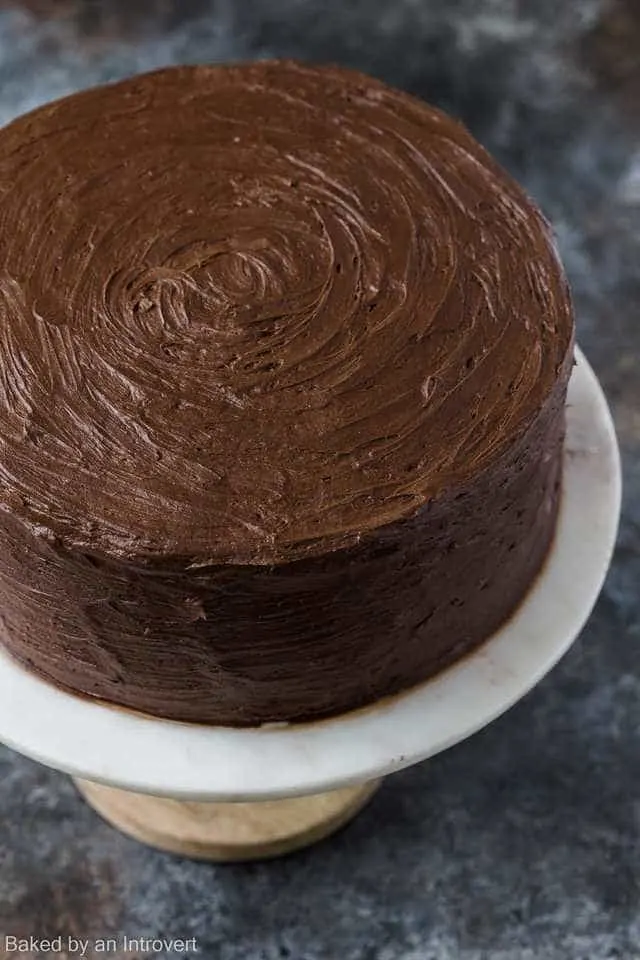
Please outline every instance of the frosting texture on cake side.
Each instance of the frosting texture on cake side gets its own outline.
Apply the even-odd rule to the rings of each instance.
[[[172,68],[68,97],[19,119],[0,133],[0,642],[23,663],[70,690],[174,719],[241,725],[322,717],[360,707],[427,678],[488,637],[515,610],[540,568],[553,535],[559,497],[565,396],[572,363],[573,319],[566,282],[546,222],[526,196],[458,123],[421,102],[355,72],[276,61],[232,66]]]

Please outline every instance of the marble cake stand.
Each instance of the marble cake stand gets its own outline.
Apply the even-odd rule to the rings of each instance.
[[[5,654],[0,652],[0,741],[43,763],[72,775],[85,798],[102,816],[124,832],[151,845],[188,856],[216,860],[254,859],[282,854],[325,837],[350,819],[368,800],[383,776],[432,756],[473,734],[513,705],[553,667],[580,632],[596,600],[609,565],[616,536],[621,497],[620,462],[613,424],[598,381],[580,352],[569,390],[563,497],[555,543],[541,575],[515,616],[480,649],[436,678],[407,693],[335,719],[303,725],[277,725],[247,730],[216,728],[163,721],[66,694],[26,672]]]

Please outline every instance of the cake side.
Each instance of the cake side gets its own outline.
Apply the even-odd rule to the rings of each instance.
[[[208,567],[126,564],[80,554],[26,533],[19,521],[5,517],[0,526],[0,604],[3,612],[1,641],[19,661],[64,688],[167,718],[236,726],[317,719],[346,712],[416,685],[465,655],[498,629],[522,601],[543,563],[553,537],[560,494],[566,386],[571,367],[570,357],[546,406],[523,440],[495,467],[478,476],[476,483],[431,503],[418,514],[367,535],[355,546],[278,566]]]
[[[355,708],[419,682],[481,642],[511,614],[535,578],[553,535],[559,494],[565,395],[572,361],[573,319],[566,283],[547,224],[531,202],[459,124],[424,104],[352,71],[270,62],[229,67],[171,69],[66,98],[0,130],[0,640],[19,660],[65,688],[175,719],[239,725],[327,716]]]

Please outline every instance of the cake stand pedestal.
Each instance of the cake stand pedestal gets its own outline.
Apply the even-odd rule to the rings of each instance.
[[[82,780],[75,779],[76,786],[87,802],[108,822],[125,834],[150,846],[191,858],[227,862],[275,858],[312,844],[329,836],[351,820],[376,792],[381,780],[318,794],[267,801],[226,803],[178,801],[170,798],[152,797]]]
[[[155,847],[192,857],[216,860],[242,860],[278,856],[326,837],[353,817],[371,797],[382,777],[445,750],[485,726],[519,700],[554,666],[580,632],[601,589],[615,543],[621,500],[620,463],[614,429],[604,396],[589,365],[579,351],[569,389],[562,500],[555,540],[546,564],[522,605],[508,623],[480,648],[427,683],[365,709],[316,723],[235,729],[185,724],[152,718],[67,694],[30,674],[0,650],[0,740],[31,758],[72,775],[85,798],[103,817],[125,833]]]

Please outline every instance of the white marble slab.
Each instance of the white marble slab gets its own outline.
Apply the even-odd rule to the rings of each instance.
[[[26,672],[0,650],[0,741],[39,761],[73,775],[141,792],[202,800],[255,800],[312,793],[382,776],[440,752],[477,731],[513,705],[553,667],[580,632],[598,596],[609,565],[617,531],[621,495],[620,462],[613,424],[600,385],[581,353],[570,384],[563,498],[555,544],[544,570],[516,616],[480,649],[436,678],[410,692],[358,712],[327,721],[281,728],[238,730],[182,724],[145,717],[69,695]]]

